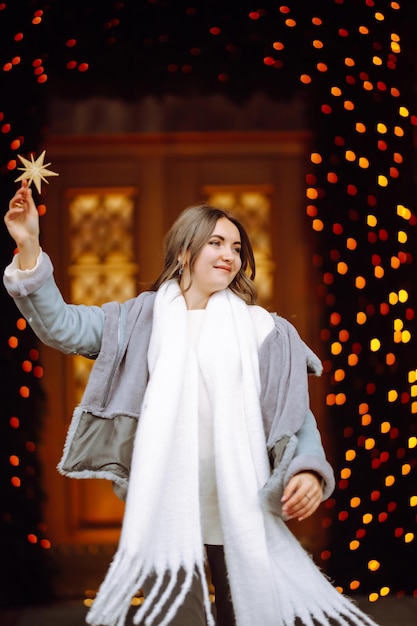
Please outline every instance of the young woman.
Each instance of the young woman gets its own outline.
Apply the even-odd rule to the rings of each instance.
[[[51,260],[39,247],[39,215],[25,180],[11,201],[4,221],[19,250],[5,272],[4,283],[41,341],[66,353],[81,354],[96,360],[80,405],[75,409],[59,470],[74,477],[103,477],[113,481],[116,492],[127,501],[119,547],[86,621],[93,625],[122,626],[134,594],[144,588],[145,600],[135,617],[134,623],[185,626],[270,626],[302,624],[374,624],[341,594],[323,576],[284,523],[293,517],[301,520],[311,515],[334,488],[334,477],[324,453],[314,417],[309,408],[307,372],[321,373],[321,363],[286,320],[256,305],[253,252],[245,229],[234,216],[205,204],[190,207],[181,214],[166,237],[164,269],[152,289],[123,304],[112,302],[99,307],[66,305],[54,281]],[[208,559],[216,593],[215,619],[212,614],[204,571]]]

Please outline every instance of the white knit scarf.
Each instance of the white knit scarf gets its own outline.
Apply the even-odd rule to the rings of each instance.
[[[225,553],[237,626],[292,626],[297,616],[308,626],[328,624],[331,618],[341,625],[375,624],[328,582],[281,519],[260,508],[258,493],[270,475],[259,402],[260,387],[258,354],[253,324],[247,305],[229,290],[216,293],[209,300],[197,349],[198,356],[189,348],[186,303],[175,280],[160,287],[155,300],[152,334],[148,353],[149,381],[136,434],[125,513],[119,547],[86,621],[94,626],[122,626],[134,595],[150,575],[155,577],[155,585],[134,617],[134,624],[167,626],[191,587],[193,576],[199,575],[204,584],[204,599],[208,626],[214,626],[204,571],[204,551],[200,525],[198,427],[198,363],[208,391],[213,415],[216,475]],[[179,572],[186,575],[180,592],[173,596]]]

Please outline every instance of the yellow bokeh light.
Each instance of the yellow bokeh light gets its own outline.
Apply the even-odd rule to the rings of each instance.
[[[335,394],[327,394],[326,399],[326,404],[329,406],[333,406],[335,403]]]
[[[401,343],[402,341],[402,332],[400,331],[394,331],[393,336],[394,342],[397,343]]]
[[[379,186],[384,187],[388,186],[388,179],[385,175],[381,174],[379,176],[378,174],[377,181]]]
[[[361,168],[364,169],[368,168],[370,164],[369,160],[365,157],[360,157],[358,163]]]
[[[417,382],[417,370],[413,369],[415,370],[410,370],[408,373],[408,380],[410,383],[414,383]]]
[[[412,507],[416,507],[417,505],[417,495],[414,495],[410,497],[410,506]]]
[[[390,292],[388,299],[390,304],[393,305],[397,304],[399,299],[397,294],[394,292]]]
[[[397,236],[398,238],[399,243],[403,244],[407,242],[408,238],[407,233],[406,233],[403,231],[399,231]]]
[[[380,595],[383,597],[388,596],[390,592],[390,588],[386,586],[380,589]]]
[[[315,49],[320,49],[324,47],[324,45],[322,41],[320,40],[314,40],[313,43],[313,47],[317,48]]]
[[[361,325],[365,323],[367,321],[367,317],[365,313],[361,311],[362,312],[358,312],[356,318],[357,324]]]
[[[348,265],[344,262],[339,262],[337,265],[337,272],[342,275],[345,275],[348,271]]]
[[[336,405],[340,406],[344,404],[346,401],[346,395],[343,393],[340,393],[336,394]]]
[[[370,437],[365,440],[365,448],[366,450],[370,450],[374,448],[376,444],[375,439],[374,439]]]
[[[359,360],[356,354],[353,353],[348,355],[348,365],[352,367],[358,364]]]
[[[384,21],[385,17],[381,12],[376,12],[375,15],[375,19],[379,21]]]
[[[320,164],[322,161],[322,156],[318,153],[312,153],[310,157],[312,163],[316,164]]]
[[[398,54],[401,52],[401,48],[399,44],[395,42],[391,42],[391,49],[393,53]]]
[[[411,339],[411,335],[410,331],[406,330],[405,329],[402,333],[401,338],[402,343],[409,343]]]
[[[398,318],[397,317],[394,321],[393,326],[395,331],[400,331],[402,330],[404,325],[402,320]]]
[[[350,449],[346,451],[345,456],[346,461],[353,461],[356,457],[356,451],[352,449]]]
[[[382,422],[380,426],[381,433],[386,434],[390,432],[391,426],[390,422],[386,421],[384,422]]]
[[[358,30],[359,30],[360,34],[369,34],[369,30],[368,27],[364,26],[360,26]]]
[[[312,223],[312,227],[315,231],[319,232],[324,230],[324,225],[323,221],[318,219],[314,219]]]
[[[345,156],[346,160],[351,161],[351,162],[355,161],[356,157],[356,156],[355,152],[351,150],[347,150],[345,153]]]
[[[408,440],[408,447],[411,449],[415,448],[417,445],[417,437],[415,436],[410,436]]]
[[[365,80],[363,84],[364,89],[368,91],[372,91],[373,87],[373,84],[369,81]]]
[[[379,596],[379,594],[375,592],[373,592],[369,594],[368,598],[371,603],[376,602],[378,600]]]
[[[367,217],[367,225],[371,227],[376,227],[377,223],[377,219],[375,215],[369,214]]]
[[[398,392],[395,390],[391,389],[390,391],[389,389],[387,396],[388,400],[390,403],[395,402],[398,398]]]
[[[366,125],[361,122],[357,122],[356,125],[356,131],[360,133],[362,133],[366,132]]]
[[[380,567],[380,563],[378,560],[374,559],[373,559],[368,562],[368,569],[371,571],[377,571]]]
[[[397,205],[397,213],[398,215],[406,220],[410,220],[411,216],[411,212],[408,208],[401,204]]]
[[[383,63],[381,58],[380,57],[375,55],[372,60],[373,64],[379,66]]]
[[[350,237],[346,240],[346,247],[350,250],[355,250],[357,247],[357,241],[354,239]]]
[[[355,496],[351,498],[350,503],[351,508],[356,508],[360,506],[361,502],[361,501],[360,497],[356,496]]]
[[[378,351],[381,347],[381,343],[379,339],[377,338],[372,338],[370,342],[370,348],[372,352],[374,352]]]
[[[403,128],[399,126],[395,126],[394,129],[394,134],[399,137],[403,137],[404,135],[404,130]]]
[[[408,117],[409,115],[409,111],[406,107],[402,106],[400,106],[399,109],[399,115],[403,117]]]
[[[357,550],[360,546],[360,542],[358,540],[354,540],[350,542],[349,547],[351,551]]]
[[[409,543],[413,541],[414,539],[414,533],[410,532],[409,532],[405,534],[404,539],[405,543]]]
[[[346,57],[345,60],[345,65],[347,65],[349,67],[353,67],[355,66],[355,62],[354,59],[350,58],[351,57]]]
[[[376,278],[382,278],[384,275],[384,269],[380,266],[376,266],[374,269],[374,274]]]
[[[334,377],[335,381],[339,382],[345,379],[345,371],[342,369],[337,369],[334,374]]]
[[[372,522],[373,518],[373,515],[369,513],[367,513],[363,515],[362,519],[364,524],[368,524]]]
[[[351,469],[349,468],[343,468],[340,474],[342,479],[345,480],[349,478],[350,478],[351,474]]]
[[[395,477],[392,475],[387,475],[385,479],[385,485],[386,487],[390,487],[394,485],[395,483]]]
[[[401,469],[401,472],[403,476],[408,475],[411,471],[411,465],[407,463],[405,465],[404,463]]]
[[[400,289],[399,293],[398,294],[399,301],[402,303],[405,303],[408,299],[408,292],[404,289]]]
[[[352,101],[348,100],[346,100],[343,105],[345,109],[349,111],[353,111],[355,107],[354,103]]]
[[[369,426],[372,422],[372,418],[370,414],[368,413],[367,413],[362,416],[361,421],[362,426]]]
[[[366,281],[364,277],[360,276],[357,276],[355,280],[355,284],[356,288],[361,289],[363,289],[366,285]]]
[[[377,132],[383,134],[387,133],[387,129],[388,130],[386,125],[382,123],[378,123],[376,129],[377,127]]]
[[[310,187],[306,189],[306,195],[308,199],[313,200],[317,199],[318,195],[318,194],[317,190],[311,187]]]
[[[333,355],[337,355],[341,354],[342,350],[342,344],[339,342],[333,342],[331,345],[330,350]]]

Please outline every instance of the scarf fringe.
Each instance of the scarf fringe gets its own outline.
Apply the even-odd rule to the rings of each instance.
[[[284,626],[293,626],[296,619],[301,620],[303,626],[328,626],[329,623],[340,626],[378,626],[374,620],[358,608],[352,599],[339,593],[336,589],[332,588],[339,595],[328,602],[324,602],[325,607],[316,604],[316,606],[302,607],[297,603],[283,612],[283,620]],[[324,593],[320,600],[323,605]]]
[[[86,617],[86,622],[94,626],[123,626],[130,607],[133,596],[138,592],[142,578],[137,571],[137,562],[135,563],[130,555],[122,554],[118,552],[112,562],[105,579],[101,585],[98,593],[91,608]],[[117,572],[118,576],[111,575]]]
[[[376,622],[359,608],[352,599],[339,592],[328,577],[317,565],[283,521],[275,517],[268,531],[273,532],[275,540],[271,546],[271,556],[273,563],[273,568],[278,579],[277,591],[279,595],[279,604],[284,626],[293,626],[296,618],[300,619],[304,626],[328,626],[329,622],[343,626],[377,626]],[[282,527],[278,533],[273,531],[273,525]]]
[[[141,588],[145,581],[153,572],[145,568],[143,564],[138,565],[137,559],[130,555],[118,553],[110,565],[107,576],[100,587],[99,592],[86,618],[86,622],[92,626],[124,626],[125,622],[133,597]],[[142,606],[137,610],[133,618],[133,624],[143,623],[147,626],[152,626],[156,623],[160,626],[167,626],[171,621],[184,601],[192,586],[193,577],[197,575],[202,582],[204,604],[208,626],[216,626],[211,611],[211,606],[204,566],[196,563],[195,570],[179,566],[176,571],[165,569],[156,575],[156,579],[149,593],[144,599]],[[174,595],[174,591],[178,581],[180,571],[186,572],[184,580],[178,592]],[[158,599],[160,591],[168,576],[170,581]]]

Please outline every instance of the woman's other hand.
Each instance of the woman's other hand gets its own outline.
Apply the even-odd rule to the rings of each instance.
[[[314,472],[308,471],[304,471],[293,476],[288,483],[284,491],[281,501],[283,505],[282,510],[285,520],[296,518],[300,521],[312,515],[317,509],[322,501],[323,491],[320,477]]]

